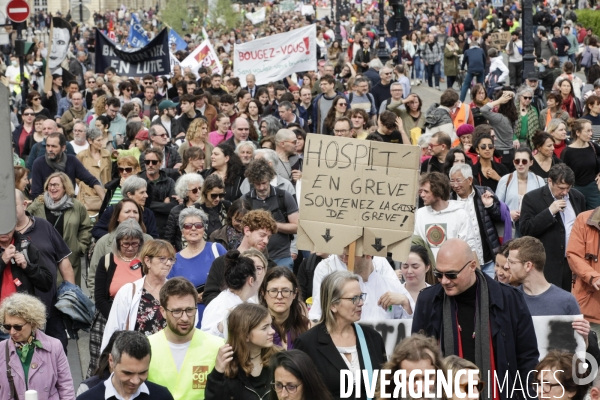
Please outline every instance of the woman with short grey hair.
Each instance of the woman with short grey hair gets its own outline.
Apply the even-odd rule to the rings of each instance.
[[[519,117],[516,122],[514,132],[518,142],[517,148],[521,146],[526,146],[530,148],[533,148],[531,140],[536,131],[540,130],[539,115],[539,111],[533,105],[534,90],[526,85],[522,85],[517,92],[516,107],[519,113]]]
[[[164,239],[169,242],[175,247],[176,251],[180,251],[183,247],[182,242],[181,228],[179,227],[180,213],[187,208],[199,209],[199,201],[201,196],[201,192],[204,181],[203,177],[196,173],[182,175],[177,181],[175,185],[175,189],[176,195],[184,201],[173,208],[170,212],[166,226],[165,231]]]
[[[129,177],[123,182],[122,186],[121,191],[124,197],[130,198],[135,201],[140,207],[144,207],[146,198],[148,197],[147,192],[147,181],[142,178],[134,175]]]
[[[340,369],[350,370],[352,374],[358,371],[366,365],[365,360],[369,358],[373,369],[379,369],[385,361],[385,348],[383,340],[379,333],[372,328],[358,325],[367,294],[362,292],[358,276],[348,271],[337,271],[328,275],[322,282],[320,291],[321,301],[321,318],[317,325],[299,336],[294,343],[294,348],[303,351],[310,356],[323,378],[325,384],[334,398],[340,398],[340,388],[339,379]]]
[[[227,251],[221,244],[205,241],[206,228],[208,224],[208,215],[201,209],[194,207],[182,209],[178,218],[178,227],[181,233],[179,244],[184,248],[176,254],[176,261],[167,278],[168,279],[175,277],[183,277],[191,281],[197,289],[198,293],[198,314],[197,327],[200,328],[205,306],[202,301],[202,297],[209,271],[215,259],[225,254]]]
[[[260,127],[261,137],[262,138],[270,136],[275,136],[279,130],[283,128],[281,123],[278,119],[271,115],[266,115],[268,116],[263,117],[260,123]]]
[[[121,222],[114,230],[111,252],[100,258],[95,272],[94,297],[96,308],[96,314],[91,328],[89,349],[90,353],[90,361],[88,369],[88,376],[99,366],[97,364],[101,353],[100,348],[104,331],[114,298],[121,287],[126,284],[140,279],[143,275],[139,253],[145,241],[144,232],[136,219],[128,218]]]

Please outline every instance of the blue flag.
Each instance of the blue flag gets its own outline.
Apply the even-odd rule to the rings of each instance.
[[[134,48],[138,48],[146,46],[149,42],[148,37],[147,39],[146,33],[139,20],[137,14],[131,13],[131,23],[129,32],[128,41],[127,39],[129,45]]]
[[[169,46],[173,43],[177,44],[176,45],[176,49],[177,51],[182,50],[186,50],[188,45],[187,44],[177,33],[174,29],[170,28],[169,31]]]

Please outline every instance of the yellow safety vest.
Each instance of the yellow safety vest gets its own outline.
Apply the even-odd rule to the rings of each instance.
[[[148,377],[148,381],[167,387],[174,399],[204,399],[207,380],[208,375],[214,367],[218,350],[224,343],[223,339],[206,333],[200,330],[196,329],[183,363],[178,373],[164,330],[148,337],[152,350],[152,357]]]

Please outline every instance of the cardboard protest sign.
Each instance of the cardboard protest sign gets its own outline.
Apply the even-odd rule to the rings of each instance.
[[[199,68],[203,66],[211,68],[212,73],[216,73],[221,74],[223,71],[222,65],[216,53],[209,40],[204,40],[201,44],[192,51],[180,64],[182,68],[189,67],[195,74]]]
[[[458,12],[459,16],[465,18],[470,16],[470,11],[467,9],[460,9],[462,10],[458,10]]]
[[[511,36],[510,32],[494,32],[490,34],[491,38],[491,45],[498,50],[504,50],[506,47],[511,38]]]
[[[316,25],[311,25],[281,34],[270,36],[234,46],[234,75],[239,78],[242,87],[246,86],[245,75],[252,74],[256,77],[256,85],[264,85],[284,78],[294,72],[314,70],[317,61],[316,56]]]
[[[306,139],[300,205],[300,221],[298,233],[298,249],[340,254],[346,246],[357,240],[356,255],[369,255],[386,256],[389,251],[395,260],[403,260],[407,256],[413,231],[418,186],[420,150],[417,146],[401,145],[321,135],[308,135]]]
[[[331,7],[317,7],[316,10],[316,19],[319,20],[320,20],[326,17],[330,17],[331,15]]]
[[[138,49],[125,49],[113,42],[99,30],[96,30],[96,54],[95,71],[102,74],[107,67],[114,67],[119,75],[133,77],[149,74],[156,76],[170,74],[170,59],[168,43],[168,34],[167,29],[163,29],[156,37],[145,46]]]
[[[549,349],[556,349],[565,350],[576,354],[581,358],[584,354],[586,349],[584,340],[582,336],[573,330],[571,324],[575,318],[582,318],[582,315],[571,315],[567,316],[536,316],[532,317],[537,339],[538,349],[540,353],[540,360],[544,358]],[[390,319],[388,320],[361,320],[359,325],[368,326],[378,331],[382,336],[388,357],[392,354],[395,347],[400,342],[411,335],[412,323],[412,319],[405,319],[397,320]]]

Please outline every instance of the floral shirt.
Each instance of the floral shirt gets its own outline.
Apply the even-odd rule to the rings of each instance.
[[[159,300],[154,298],[151,293],[149,293],[144,287],[139,305],[135,330],[143,333],[147,336],[149,336],[160,331],[166,327],[166,321],[160,311],[160,307]]]

